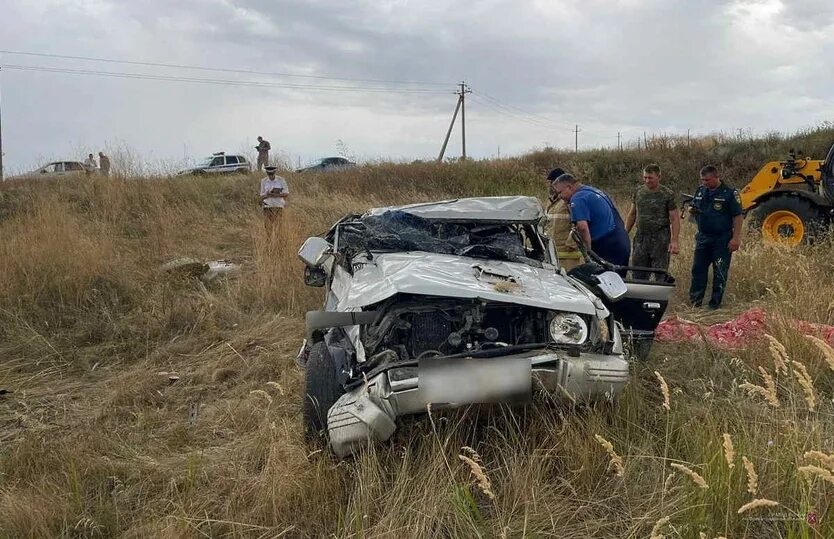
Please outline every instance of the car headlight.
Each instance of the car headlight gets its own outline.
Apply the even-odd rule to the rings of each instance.
[[[589,334],[588,325],[580,315],[571,313],[557,313],[550,322],[549,327],[550,335],[554,342],[562,344],[571,344],[576,345],[583,344],[587,339]]]

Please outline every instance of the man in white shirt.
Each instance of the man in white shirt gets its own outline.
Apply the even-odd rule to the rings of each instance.
[[[98,167],[95,159],[92,153],[88,155],[88,157],[83,163],[85,170],[88,175],[96,171]]]
[[[267,224],[271,224],[279,220],[286,205],[289,194],[288,184],[284,178],[280,176],[276,176],[276,167],[268,165],[265,169],[267,173],[267,177],[261,180],[260,189],[260,201],[263,209]]]

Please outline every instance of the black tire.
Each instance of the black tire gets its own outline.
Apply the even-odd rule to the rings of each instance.
[[[340,382],[334,365],[329,356],[324,342],[319,342],[312,345],[305,368],[305,391],[303,399],[303,418],[305,430],[308,437],[314,438],[320,436],[326,429],[328,411],[345,391]]]
[[[244,168],[240,168],[235,171],[235,172],[240,175],[244,175],[249,174],[249,170],[248,170]]]
[[[750,226],[762,233],[763,238],[767,241],[776,241],[776,231],[768,230],[768,223],[776,214],[788,212],[792,214],[802,222],[802,229],[800,233],[794,226],[785,225],[778,228],[778,236],[784,239],[785,243],[792,245],[813,243],[814,236],[824,232],[828,225],[823,208],[808,199],[798,196],[785,194],[772,197],[763,202],[750,213]]]

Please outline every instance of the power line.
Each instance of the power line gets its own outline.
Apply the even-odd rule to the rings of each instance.
[[[551,126],[546,125],[530,120],[529,119],[497,107],[485,100],[481,99],[477,96],[473,94],[470,98],[481,105],[492,111],[531,125],[545,129],[552,130]]]
[[[323,85],[280,83],[261,81],[247,81],[224,79],[213,79],[190,77],[145,74],[60,68],[14,64],[5,64],[2,68],[10,70],[70,74],[78,75],[99,76],[116,78],[196,83],[232,86],[241,86],[290,89],[335,91],[372,92],[412,94],[426,94],[443,95],[453,93],[449,91],[409,88],[395,88]]]
[[[573,131],[573,129],[568,129],[553,123],[540,120],[533,116],[517,112],[499,103],[487,101],[482,95],[479,95],[480,99],[479,102],[484,105],[495,111],[520,120],[532,125],[546,128],[550,130]]]
[[[481,96],[473,93],[470,97],[480,104],[488,108],[493,111],[526,123],[549,131],[560,130],[563,129],[554,127],[553,124],[547,124],[526,116],[519,114],[507,109],[503,109],[481,98]],[[569,132],[573,132],[572,128]]]
[[[573,131],[574,129],[551,119],[545,116],[530,112],[513,105],[505,103],[489,95],[479,91],[478,95],[494,103],[499,106],[507,109],[516,111],[516,112],[539,120],[566,130]]]
[[[323,75],[307,75],[282,72],[259,72],[261,71],[187,65],[112,59],[105,58],[20,51],[0,50],[0,54],[5,54],[38,57],[112,63],[128,65],[209,71],[278,77],[287,77],[354,82],[413,85],[426,86],[449,86],[449,83],[445,83],[433,81],[413,81],[338,77]]]
[[[478,103],[491,110],[498,113],[524,122],[535,126],[550,129],[552,127],[536,121],[513,112],[508,109],[503,109],[484,99],[478,94],[473,93],[470,97]]]
[[[489,100],[498,107],[509,113],[513,113],[519,118],[523,116],[525,119],[529,119],[535,122],[531,125],[540,125],[567,131],[575,134],[576,127],[569,127],[565,124],[561,124],[545,116],[527,111],[511,104],[504,103],[497,99],[482,92],[478,92],[479,96]],[[600,139],[610,139],[617,138],[615,134],[614,136],[600,134],[594,131],[587,131],[583,129],[581,131],[586,135]]]

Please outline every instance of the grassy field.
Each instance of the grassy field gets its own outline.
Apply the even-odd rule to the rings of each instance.
[[[649,362],[633,365],[633,381],[618,402],[587,409],[543,401],[523,409],[477,408],[428,416],[401,425],[392,441],[341,463],[303,440],[300,413],[301,373],[292,361],[300,345],[304,311],[320,306],[322,290],[304,288],[295,251],[306,236],[322,232],[342,214],[376,205],[471,195],[544,194],[541,172],[559,163],[622,196],[638,184],[637,171],[647,162],[660,161],[675,188],[689,188],[700,164],[719,163],[730,182],[739,185],[762,164],[798,142],[812,155],[822,154],[833,134],[824,130],[807,133],[801,140],[703,141],[686,148],[667,141],[648,151],[561,153],[549,150],[501,162],[369,166],[332,176],[288,176],[293,195],[282,230],[267,235],[256,206],[256,177],[181,179],[90,180],[4,185],[0,188],[0,391],[0,494],[0,537],[682,537],[832,537],[834,370],[823,349],[790,328],[789,318],[834,324],[834,267],[829,243],[790,251],[762,246],[751,236],[734,260],[724,310],[715,313],[683,307],[691,257],[691,226],[683,227],[684,252],[673,261],[679,284],[672,311],[683,318],[711,323],[758,305],[772,315],[771,334],[784,349],[765,340],[728,352],[700,343],[656,345]],[[243,266],[239,277],[208,284],[159,272],[160,265],[181,255],[205,260],[229,258]],[[754,499],[772,500],[780,505],[738,510]],[[668,408],[655,371],[668,383]],[[772,387],[763,381],[760,366],[772,378]],[[744,382],[763,387],[749,395]]]

